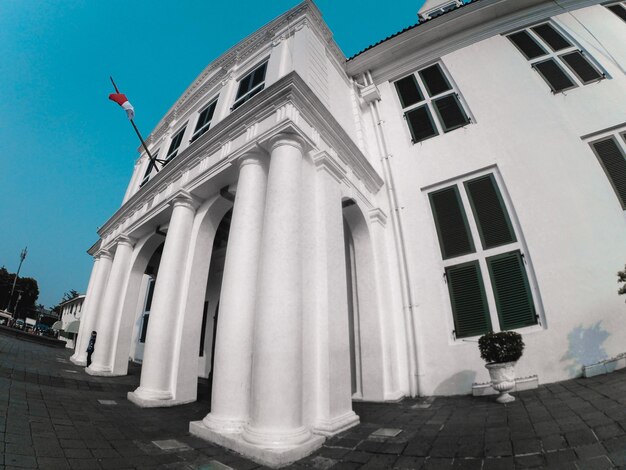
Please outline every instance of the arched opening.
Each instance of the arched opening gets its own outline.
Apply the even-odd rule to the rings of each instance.
[[[351,386],[352,397],[357,399],[362,398],[361,363],[360,330],[358,292],[358,281],[356,269],[356,264],[354,242],[349,225],[344,218],[344,237],[346,276],[349,336],[350,358]]]
[[[382,328],[375,275],[375,261],[369,227],[363,214],[354,199],[343,200],[344,234],[348,304],[351,378],[353,398],[374,401],[384,401],[384,366]]]
[[[148,325],[156,281],[163,249],[164,243],[161,243],[156,249],[150,258],[141,279],[141,284],[139,292],[138,311],[135,319],[133,335],[133,344],[131,347],[131,360],[135,362],[142,363],[144,350],[147,337]]]
[[[213,379],[215,346],[219,308],[219,304],[226,252],[232,216],[232,208],[222,218],[217,228],[213,242],[210,258],[209,270],[203,307],[203,314],[200,339],[198,367],[198,376],[206,380],[207,385],[204,390],[200,389],[199,399],[207,400],[210,404]]]

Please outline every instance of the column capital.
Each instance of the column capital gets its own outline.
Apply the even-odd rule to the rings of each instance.
[[[125,235],[119,235],[116,239],[116,245],[126,245],[132,248],[134,246],[135,240]]]
[[[270,151],[274,151],[277,147],[284,146],[291,146],[297,149],[301,152],[304,150],[304,139],[300,135],[292,133],[282,132],[271,137],[269,142],[270,146]]]
[[[246,165],[263,165],[264,160],[267,158],[266,152],[258,148],[249,151],[245,153],[238,158],[239,169]]]
[[[97,260],[104,258],[108,259],[112,259],[112,255],[110,251],[105,249],[101,249],[94,255],[94,259]]]
[[[187,207],[195,211],[200,204],[200,203],[196,198],[186,191],[182,190],[174,194],[172,198],[169,203],[173,208],[180,206]]]

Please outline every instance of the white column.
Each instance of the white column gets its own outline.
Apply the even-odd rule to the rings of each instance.
[[[100,251],[95,256],[94,265],[86,293],[85,300],[83,305],[79,332],[76,343],[75,351],[70,360],[77,365],[86,366],[86,350],[91,333],[95,328],[97,321],[99,308],[111,268],[112,261],[112,257],[110,253],[106,251]]]
[[[258,262],[260,249],[267,178],[264,155],[258,154],[246,154],[241,160],[232,220],[230,228],[220,299],[220,313],[217,328],[212,393],[211,412],[203,421],[206,426],[219,432],[239,432],[249,417],[250,386],[252,359],[252,344],[254,325],[255,298]]]
[[[98,313],[96,332],[97,336],[92,364],[85,370],[92,375],[113,375],[113,365],[114,345],[116,328],[121,310],[122,296],[128,276],[129,267],[133,246],[132,240],[124,236],[120,236],[117,241],[117,246],[103,298],[101,304],[101,308]]]
[[[166,402],[173,400],[174,349],[177,342],[176,333],[180,307],[180,294],[183,289],[183,281],[195,211],[193,198],[184,191],[172,199],[173,208],[156,282],[146,340],[141,374],[140,385],[135,391],[128,394],[128,399],[141,406],[166,406]]]
[[[352,393],[351,388],[349,327],[346,274],[344,229],[343,224],[341,183],[346,170],[325,152],[321,152],[313,157],[317,172],[315,189],[316,193],[315,234],[316,241],[314,266],[315,270],[315,299],[316,310],[314,316],[317,329],[317,361],[314,367],[317,371],[316,389],[317,403],[314,432],[328,436],[336,434],[358,424],[359,418],[352,410]]]
[[[257,446],[272,449],[294,448],[310,439],[310,431],[302,424],[302,332],[300,234],[300,202],[302,159],[302,144],[296,136],[281,134],[272,141],[258,281],[257,308],[254,336],[254,362],[252,374],[252,392],[251,419],[243,434],[244,440]]]

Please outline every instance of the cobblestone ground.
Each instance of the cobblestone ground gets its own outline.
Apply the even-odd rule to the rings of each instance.
[[[361,418],[361,425],[327,441],[319,451],[288,468],[305,469],[490,469],[545,468],[585,469],[626,468],[626,374],[626,370],[590,379],[576,379],[517,394],[517,401],[505,406],[497,404],[489,397],[476,398],[467,396],[403,401],[395,404],[354,403],[354,408]],[[202,419],[208,410],[207,384],[201,382],[199,401],[189,405],[160,409],[141,409],[126,401],[125,395],[139,384],[139,368],[131,367],[129,376],[114,378],[90,377],[69,361],[70,352],[0,336],[0,470],[16,468],[67,469],[250,469],[262,467],[231,452],[188,435],[188,421]],[[374,433],[382,428],[395,429],[396,437],[376,437]]]

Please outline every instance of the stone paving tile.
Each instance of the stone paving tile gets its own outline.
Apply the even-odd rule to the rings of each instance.
[[[332,469],[513,469],[517,468],[584,469],[626,468],[626,370],[590,379],[575,379],[515,394],[517,401],[504,406],[495,403],[492,397],[438,397],[434,399],[407,400],[391,404],[354,402],[354,410],[362,419],[359,425],[327,440],[322,448],[309,457],[285,468],[295,470]],[[139,367],[131,364],[128,376],[112,378],[92,377],[68,361],[70,351],[58,351],[8,338],[0,337],[0,435],[0,470],[12,468],[72,469],[206,469],[213,460],[239,470],[255,470],[265,468],[234,453],[188,434],[189,421],[202,419],[209,410],[208,393],[205,382],[199,381],[199,399],[197,403],[166,409],[141,409],[126,401],[126,392],[136,389],[140,372]],[[164,452],[151,441],[176,439],[192,450]],[[372,437],[371,433],[381,428],[395,428],[403,430],[397,437]],[[115,400],[116,406],[104,405],[98,400]]]

